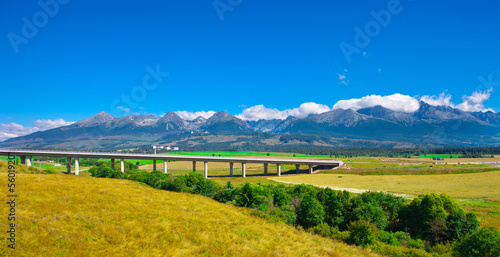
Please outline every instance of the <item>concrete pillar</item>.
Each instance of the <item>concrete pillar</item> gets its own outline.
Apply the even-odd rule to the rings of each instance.
[[[281,176],[281,165],[279,162],[277,165],[277,176]]]
[[[167,160],[164,160],[164,168],[163,166],[164,170],[163,169],[165,175],[166,173],[167,175]]]
[[[67,174],[71,174],[71,157],[67,157]]]
[[[32,157],[30,156],[26,156],[26,164],[27,166],[31,166],[31,161]]]
[[[204,174],[205,178],[208,178],[208,161],[204,161]]]
[[[26,163],[26,156],[21,155],[20,157],[21,161],[21,164],[25,165]]]
[[[153,161],[153,171],[156,171],[156,162],[158,161],[154,160]]]
[[[75,175],[79,175],[79,157],[75,157]]]
[[[246,163],[244,162],[242,162],[242,177],[245,178],[246,176]]]
[[[115,159],[113,158],[111,158],[111,169],[114,170],[115,168]]]
[[[233,167],[234,163],[232,162],[229,163],[230,167],[230,175],[232,178],[233,174]]]
[[[120,169],[122,173],[124,173],[125,167],[124,168],[125,164],[124,166],[124,161],[123,157],[120,161]]]
[[[296,173],[299,174],[300,170],[300,165],[298,164],[294,165],[296,166]]]
[[[313,165],[309,165],[309,174],[312,174],[313,172]]]
[[[196,172],[196,161],[193,161],[193,172]]]
[[[264,163],[264,175],[267,175],[268,173],[268,163]]]

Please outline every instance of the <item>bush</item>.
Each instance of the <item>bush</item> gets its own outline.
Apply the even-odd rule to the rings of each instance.
[[[336,191],[326,188],[322,192],[318,194],[325,209],[325,220],[329,225],[333,227],[338,226],[341,230],[345,230],[347,227],[347,221],[348,210],[350,207],[350,193],[347,191]]]
[[[355,244],[361,246],[366,246],[375,243],[378,237],[379,232],[375,224],[365,220],[361,219],[350,223],[348,227],[350,232],[350,236],[347,243]]]
[[[229,180],[226,185],[226,186],[221,189],[220,188],[214,196],[214,200],[224,203],[232,202],[234,199],[235,194],[235,190],[233,186]]]
[[[326,223],[324,222],[314,227],[309,228],[307,231],[311,233],[320,235],[324,237],[333,238],[334,235],[339,232],[338,228],[336,227],[331,227]]]
[[[273,189],[273,199],[274,205],[280,207],[290,204],[291,199],[291,195],[286,192],[286,190],[285,186],[279,185],[280,186],[275,186]]]
[[[388,245],[381,242],[377,242],[372,245],[371,244],[371,249],[376,252],[387,256],[396,257],[405,257],[409,256],[416,257],[433,257],[433,255],[429,253],[422,249],[419,249],[407,248],[403,246]]]
[[[207,179],[203,179],[196,182],[195,187],[192,192],[194,193],[206,196],[211,198],[214,197],[217,192],[217,188],[215,183],[212,181]]]
[[[500,256],[500,232],[496,228],[492,227],[483,227],[476,232],[470,235],[465,236],[456,246],[454,250],[454,256],[463,257],[496,257]]]
[[[299,208],[297,214],[297,224],[301,225],[305,229],[316,226],[320,224],[324,221],[325,213],[324,208],[316,198],[310,194],[307,194],[302,200]]]
[[[410,204],[403,207],[398,218],[403,222],[400,224],[409,229],[412,237],[424,239],[433,245],[437,243],[455,239],[466,234],[474,232],[477,228],[479,224],[475,215],[471,214],[464,215],[464,212],[452,198],[444,194],[439,195],[435,194],[429,194],[425,195],[421,195],[413,200]]]
[[[294,206],[292,205],[284,205],[286,206],[272,208],[269,212],[270,215],[275,218],[284,221],[286,224],[294,226],[296,222],[296,210]]]
[[[236,206],[245,207],[251,207],[253,204],[255,200],[256,195],[252,186],[253,185],[249,183],[245,183],[241,189],[240,189],[235,197],[234,201]]]

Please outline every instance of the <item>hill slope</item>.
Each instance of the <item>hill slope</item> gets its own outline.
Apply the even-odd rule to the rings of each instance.
[[[365,250],[299,231],[287,225],[271,223],[251,215],[250,210],[222,204],[201,196],[156,190],[132,181],[109,179],[99,179],[81,176],[25,174],[17,174],[17,181],[22,202],[18,208],[18,217],[22,217],[18,222],[17,246],[14,253],[18,256],[187,256],[205,255],[214,256],[379,256]],[[0,252],[2,256],[15,254],[6,247],[2,247]],[[0,230],[7,231],[6,222],[1,222]],[[7,213],[6,204],[0,206],[0,212]],[[0,185],[5,188],[7,180],[1,180]],[[0,240],[5,241],[6,233],[2,233]]]

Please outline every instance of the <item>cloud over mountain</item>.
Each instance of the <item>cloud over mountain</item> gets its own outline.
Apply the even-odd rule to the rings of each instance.
[[[206,119],[210,118],[210,117],[216,113],[215,111],[200,111],[196,112],[182,111],[175,111],[176,114],[180,117],[185,120],[193,120],[201,116],[202,117]]]
[[[47,120],[37,120],[33,122],[34,127],[25,127],[22,125],[13,122],[9,123],[0,124],[0,141],[3,141],[7,139],[21,136],[30,134],[38,131],[42,131],[58,127],[70,125],[75,122],[68,122],[62,119],[58,119],[54,120],[49,119]]]
[[[385,96],[375,95],[371,95],[360,98],[356,98],[345,100],[341,100],[336,103],[333,107],[333,109],[348,109],[357,110],[365,108],[373,107],[379,105],[392,110],[401,112],[405,112],[409,113],[414,112],[418,109],[420,105],[418,100],[413,97],[396,93],[396,94]]]
[[[263,105],[258,105],[254,106],[244,109],[242,113],[236,116],[237,117],[243,120],[255,121],[261,119],[268,120],[275,119],[279,119],[283,120],[290,116],[293,116],[299,118],[304,118],[311,114],[319,114],[325,112],[330,111],[330,108],[326,105],[319,104],[312,102],[302,103],[298,108],[280,110],[273,108],[268,108]]]
[[[434,106],[442,106],[442,105],[451,107],[459,109],[463,111],[470,112],[483,112],[490,111],[494,112],[494,110],[490,108],[485,108],[483,103],[489,99],[493,90],[491,87],[490,89],[483,91],[479,91],[473,92],[471,96],[466,95],[462,96],[462,103],[456,105],[451,102],[452,96],[448,94],[442,93],[438,96],[422,96],[420,100]]]

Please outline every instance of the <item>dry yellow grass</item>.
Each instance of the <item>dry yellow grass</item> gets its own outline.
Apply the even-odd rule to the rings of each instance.
[[[5,256],[195,256],[200,255],[219,256],[379,256],[369,251],[303,232],[282,223],[271,223],[250,214],[250,210],[222,204],[201,196],[153,189],[132,181],[96,178],[58,174],[51,175],[29,174],[17,174],[18,201],[17,214],[19,219],[16,250],[6,248],[5,233],[0,234],[4,246],[0,247],[0,255]],[[7,173],[0,173],[3,178],[0,182],[0,188],[7,189]],[[5,218],[0,224],[0,231],[6,231],[8,226]],[[7,214],[7,204],[1,204],[0,213]]]
[[[339,174],[321,174],[290,176],[277,177],[269,178],[275,181],[290,183],[302,183],[323,186],[348,188],[363,189],[405,194],[416,195],[427,193],[445,193],[455,198],[468,199],[477,199],[500,202],[500,171],[469,174],[422,175],[367,175],[363,176],[359,175]]]

